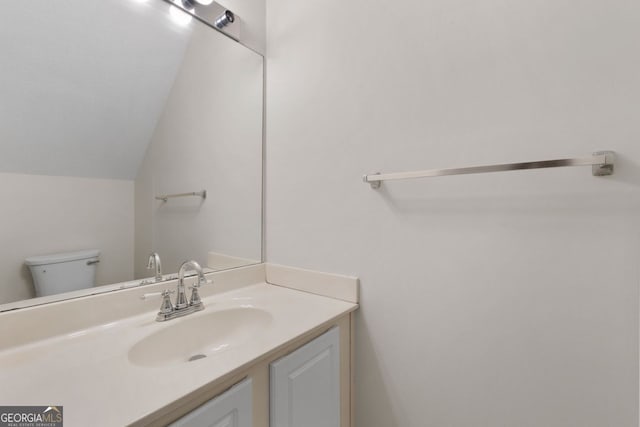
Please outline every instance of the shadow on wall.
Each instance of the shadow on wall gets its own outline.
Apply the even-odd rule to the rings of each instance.
[[[171,215],[175,214],[180,215],[186,215],[190,214],[195,216],[199,214],[203,207],[207,200],[202,199],[201,198],[198,202],[194,203],[183,203],[179,204],[174,201],[172,205],[171,202],[163,202],[156,207],[156,212],[159,214]]]
[[[607,178],[620,183],[623,183],[637,187],[640,187],[640,166],[630,158],[624,155],[624,153],[616,153],[616,158],[615,173],[611,176]]]
[[[606,214],[614,215],[640,209],[640,197],[622,197],[618,194],[599,194],[595,197],[589,194],[578,195],[569,193],[565,194],[524,196],[520,195],[490,196],[469,196],[433,197],[425,196],[420,198],[396,196],[392,190],[380,189],[381,195],[392,211],[396,213],[409,216],[414,215],[488,215],[492,214],[504,216],[515,215],[527,216],[556,214],[600,216]]]
[[[362,314],[362,310],[357,310],[356,315],[356,356],[359,363],[355,364],[356,400],[356,426],[363,427],[383,426],[388,427],[400,427],[394,413],[387,384],[384,381],[382,364],[378,357],[365,320]],[[372,395],[365,395],[362,390],[376,390],[374,402],[371,398]]]
[[[20,276],[24,282],[29,285],[24,289],[28,289],[29,295],[25,298],[33,298],[36,296],[35,289],[32,276],[29,269],[27,265],[23,263],[20,268]]]

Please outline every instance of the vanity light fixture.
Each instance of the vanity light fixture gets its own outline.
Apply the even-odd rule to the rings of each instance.
[[[234,22],[235,20],[235,16],[232,11],[226,10],[225,11],[225,12],[220,15],[214,22],[215,27],[219,29],[221,29],[226,26]]]
[[[197,4],[205,6],[212,4],[214,0],[182,0],[182,4],[184,8],[190,11],[194,9],[196,5]]]
[[[229,26],[236,21],[236,16],[232,11],[228,10],[213,0],[164,0],[172,5],[170,12],[172,19],[179,25],[184,26],[188,25],[193,17],[201,20],[211,26],[221,31],[235,40],[239,40],[239,25]]]
[[[175,6],[171,6],[169,10],[170,15],[173,21],[177,24],[181,26],[185,26],[189,24],[192,20],[192,16],[180,8],[183,7],[188,10],[192,10],[194,6],[188,7],[185,4],[191,0],[172,0],[171,3],[175,4]]]

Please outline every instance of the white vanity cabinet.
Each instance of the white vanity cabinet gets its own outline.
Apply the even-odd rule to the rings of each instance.
[[[353,312],[325,324],[252,362],[209,389],[185,397],[184,401],[178,401],[135,423],[131,427],[195,427],[353,427],[352,348]]]
[[[234,386],[227,391],[205,403],[201,406],[184,416],[170,425],[170,427],[252,427],[253,423],[252,406],[252,397],[253,393],[252,384],[252,380],[249,378]]]
[[[338,326],[329,331],[284,357],[270,364],[270,427],[340,427],[340,336]]]

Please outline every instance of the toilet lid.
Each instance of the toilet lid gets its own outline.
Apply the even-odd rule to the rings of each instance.
[[[100,250],[96,249],[90,249],[86,250],[53,254],[30,257],[24,260],[27,266],[45,265],[86,259],[97,258],[100,254]]]

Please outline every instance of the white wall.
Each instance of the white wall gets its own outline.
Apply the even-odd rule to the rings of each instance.
[[[181,67],[136,179],[136,277],[149,276],[145,266],[150,251],[159,252],[165,272],[176,272],[183,260],[194,259],[206,266],[209,252],[261,261],[262,168],[262,90],[263,86],[262,57],[200,23],[194,23],[192,36]],[[165,203],[154,199],[155,195],[199,191],[205,189],[208,194],[206,201],[195,197],[172,199]]]
[[[1,145],[0,172],[124,179],[134,179],[179,67],[189,38],[189,30],[174,23],[168,13],[169,5],[157,0],[145,3],[128,0],[59,0],[55,2],[10,2],[0,16],[0,51],[3,55],[0,70],[0,136]]]
[[[361,276],[362,304],[357,323],[356,400],[358,427],[497,426],[638,426],[638,292],[640,248],[640,109],[639,2],[620,0],[606,2],[541,0],[521,2],[455,0],[403,1],[393,3],[269,0],[267,7],[267,261]],[[535,171],[390,183],[376,192],[361,182],[361,174],[586,155],[605,148],[620,153],[615,177],[593,178],[587,168]]]
[[[0,213],[0,268],[4,275],[0,289],[0,304],[27,299],[35,296],[32,279],[24,260],[31,256],[96,248],[101,250],[96,280],[97,284],[107,284],[130,280],[133,275],[133,181],[0,173],[0,197],[3,201]]]

